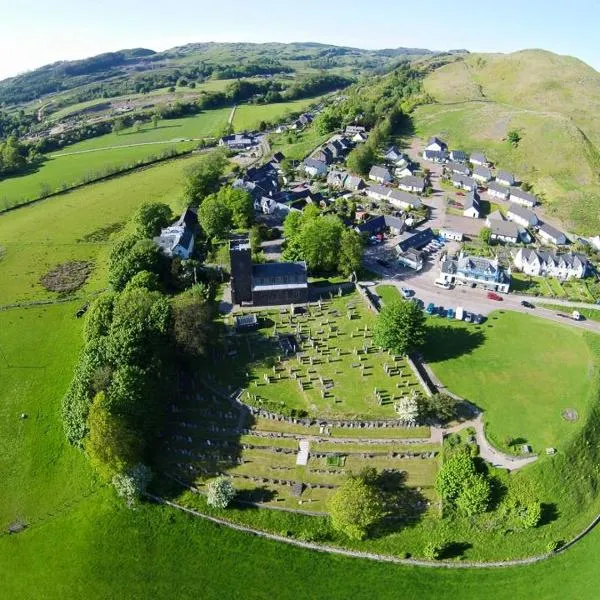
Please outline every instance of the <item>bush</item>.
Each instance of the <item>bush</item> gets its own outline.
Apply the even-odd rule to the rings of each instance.
[[[435,542],[431,541],[424,547],[423,554],[424,558],[431,560],[438,560],[442,555],[444,548],[444,543],[440,542]]]
[[[115,475],[112,480],[113,486],[120,497],[124,498],[129,507],[133,506],[141,497],[145,492],[152,478],[152,474],[150,468],[144,464],[138,463],[127,472]]]
[[[231,480],[225,477],[220,477],[213,480],[207,485],[207,501],[208,505],[215,508],[224,509],[228,506],[236,495],[236,491],[231,482]]]

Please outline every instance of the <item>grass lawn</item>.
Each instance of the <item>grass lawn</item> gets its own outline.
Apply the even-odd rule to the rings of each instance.
[[[248,394],[257,396],[265,406],[277,413],[285,407],[307,411],[310,415],[329,416],[359,416],[365,418],[394,417],[394,400],[409,393],[419,385],[405,361],[399,358],[395,363],[393,357],[372,347],[367,354],[363,352],[365,344],[370,347],[374,317],[356,294],[323,302],[323,312],[313,305],[311,315],[301,315],[290,325],[287,314],[282,316],[276,311],[262,312],[262,327],[258,333],[238,335],[228,347],[232,356],[227,362],[214,365],[211,370],[218,374],[222,382],[232,386],[248,387],[243,397],[248,402]],[[298,322],[304,336],[311,335],[320,348],[312,348],[306,339],[302,345],[303,359],[284,358],[274,373],[273,365],[283,353],[277,342],[269,341],[268,335],[293,333]],[[399,367],[399,372],[389,377],[384,371],[384,363]],[[332,387],[325,390],[320,378],[333,383]],[[348,306],[354,306],[352,321],[347,318]],[[381,403],[374,397],[376,388],[382,396]],[[266,383],[265,376],[271,376],[271,381]],[[246,371],[249,376],[249,385],[245,378]],[[363,376],[360,367],[365,364]],[[296,369],[294,378],[290,369]],[[298,384],[301,377],[303,388]],[[355,349],[362,354],[355,354]]]
[[[599,309],[585,308],[574,308],[586,319],[600,322],[600,306]],[[537,306],[548,309],[553,311],[565,313],[570,313],[573,309],[561,305],[557,305],[549,303],[536,303]]]
[[[317,147],[325,142],[332,134],[319,134],[314,127],[309,127],[297,133],[293,132],[286,132],[279,134],[275,133],[271,135],[271,146],[274,152],[279,151],[283,153],[285,157],[291,160],[301,160],[309,154]]]
[[[69,260],[88,260],[94,262],[96,267],[82,292],[96,291],[106,286],[106,259],[109,250],[106,243],[89,243],[78,241],[94,231],[112,224],[125,222],[139,204],[145,201],[163,201],[173,206],[178,205],[182,187],[182,171],[194,158],[171,161],[134,173],[88,186],[5,214],[0,217],[0,244],[5,250],[0,262],[0,305],[29,300],[48,298],[56,298],[56,294],[48,292],[39,284],[39,278],[56,265]]]
[[[307,109],[310,105],[318,103],[322,97],[318,97],[301,99],[288,102],[258,105],[250,104],[241,104],[237,106],[234,117],[233,124],[235,131],[251,130],[257,128],[260,121],[265,121],[274,123],[284,118],[289,114],[293,112],[301,112]]]
[[[26,175],[6,179],[0,182],[0,210],[6,206],[17,204],[39,197],[42,192],[57,191],[100,176],[112,168],[118,168],[135,165],[139,161],[145,161],[171,149],[186,150],[194,147],[194,142],[180,142],[182,143],[148,145],[96,151],[49,158],[39,166],[38,170]]]
[[[506,450],[506,438],[521,439],[530,444],[536,452],[543,452],[546,447],[564,448],[567,441],[578,428],[577,424],[565,421],[560,414],[567,408],[577,409],[580,422],[586,419],[589,403],[596,391],[591,375],[597,371],[597,361],[587,344],[583,333],[564,326],[555,325],[529,315],[499,311],[491,314],[485,325],[476,328],[466,323],[430,321],[432,331],[424,354],[435,372],[448,388],[484,409],[488,435],[495,445]]]
[[[385,285],[378,285],[375,290],[382,300],[384,305],[391,303],[402,298],[396,286],[383,284]]]

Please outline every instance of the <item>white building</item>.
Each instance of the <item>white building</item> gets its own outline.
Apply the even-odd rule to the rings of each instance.
[[[468,191],[473,191],[477,189],[477,182],[472,178],[462,174],[454,174],[451,179],[451,181],[454,187]]]
[[[425,180],[422,178],[410,175],[399,180],[398,185],[399,188],[404,191],[416,193],[422,193],[425,188]]]
[[[393,206],[402,210],[419,209],[422,205],[420,198],[404,191],[393,189],[395,190],[389,190],[386,200]]]
[[[551,243],[555,245],[563,245],[567,243],[567,239],[565,234],[551,226],[548,224],[544,223],[539,226],[538,233],[539,236],[544,242]]]
[[[514,203],[532,208],[537,204],[538,204],[538,200],[536,196],[528,192],[526,192],[516,187],[510,187],[510,201]]]
[[[458,284],[479,286],[487,290],[492,290],[505,293],[509,291],[510,285],[510,269],[506,270],[499,263],[497,259],[489,259],[481,257],[471,256],[467,256],[461,253],[457,259],[446,258],[441,265],[439,280],[451,284]]]
[[[538,223],[538,218],[532,211],[517,205],[511,204],[506,214],[508,220],[513,221],[526,228],[536,226]]]
[[[480,214],[480,210],[479,197],[475,191],[470,191],[467,195],[464,202],[463,211],[463,216],[470,218],[479,218]]]
[[[328,170],[327,164],[321,161],[312,158],[308,158],[302,163],[302,167],[307,174],[312,177],[316,177],[321,176],[326,174]]]
[[[505,171],[499,171],[496,176],[496,181],[500,184],[504,186],[510,187],[515,185],[515,179],[512,173]]]
[[[503,200],[507,200],[510,194],[509,188],[504,186],[498,180],[489,182],[487,186],[487,192],[491,197],[496,198]]]
[[[425,149],[430,151],[441,152],[447,152],[447,144],[440,139],[434,136],[429,139],[427,145]]]
[[[519,249],[514,258],[514,263],[515,267],[524,273],[533,276],[541,276],[545,277],[549,276],[564,280],[575,278],[578,279],[585,277],[588,265],[587,259],[584,255],[572,253],[559,254],[554,252],[530,250],[531,249]]]
[[[446,229],[439,229],[439,235],[444,239],[454,241],[463,241],[463,233],[457,231]]]
[[[482,152],[475,152],[470,155],[469,162],[470,162],[474,165],[479,166],[487,166],[488,162],[485,156]]]
[[[476,166],[473,171],[472,176],[474,179],[482,183],[487,183],[492,179],[492,175],[491,171],[488,167],[484,166]]]
[[[382,166],[376,165],[372,166],[368,175],[369,179],[373,180],[381,184],[386,183],[392,183],[393,178],[388,169]]]

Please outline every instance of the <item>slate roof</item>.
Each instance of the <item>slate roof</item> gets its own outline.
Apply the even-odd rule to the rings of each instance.
[[[465,211],[471,208],[475,208],[480,213],[480,206],[479,202],[480,200],[478,194],[474,191],[470,191],[467,195],[464,202],[464,209]]]
[[[436,136],[432,136],[428,141],[427,146],[437,143],[441,147],[444,149],[447,148],[447,144],[442,140]]]
[[[364,182],[362,178],[358,176],[352,175],[348,175],[344,182],[344,188],[351,190],[355,190],[359,189],[364,186]]]
[[[388,199],[397,201],[401,203],[407,204],[414,208],[419,208],[422,204],[420,198],[414,195],[404,191],[395,189],[391,189],[388,194]]]
[[[490,225],[490,230],[492,235],[496,235],[504,237],[510,237],[519,240],[519,228],[515,223],[496,219],[492,219]]]
[[[379,178],[383,178],[385,180],[391,181],[392,177],[388,169],[385,167],[375,165],[370,168],[369,177],[375,178],[375,177]]]
[[[448,159],[448,153],[444,151],[425,150],[423,155],[426,160],[433,160],[444,161]]]
[[[419,249],[427,245],[434,237],[433,232],[430,227],[423,230],[415,230],[402,234],[402,238],[397,247],[403,252],[411,248]]]
[[[283,262],[277,263],[252,264],[252,268],[253,288],[258,287],[262,289],[266,289],[273,286],[288,285],[305,287],[307,283],[307,270],[306,263],[302,262]]]
[[[488,180],[492,178],[492,174],[490,169],[488,167],[482,166],[476,166],[473,170],[473,177],[479,176]]]
[[[469,168],[464,164],[460,162],[450,162],[446,165],[448,169],[455,173],[463,174],[469,176],[470,172]]]
[[[536,196],[517,187],[511,187],[510,190],[511,195],[523,199],[527,200],[533,203],[534,205],[538,203],[538,200]]]
[[[529,225],[533,226],[537,224],[538,220],[536,215],[531,211],[523,207],[516,204],[511,204],[507,212],[517,216],[527,221]]]
[[[519,251],[526,262],[533,262],[537,259],[543,266],[551,265],[549,266],[577,269],[582,267],[586,268],[588,264],[588,260],[583,254],[575,253],[557,253],[549,251],[542,251],[530,249],[522,249]]]
[[[476,162],[483,163],[483,164],[487,163],[487,160],[485,156],[482,152],[475,152],[470,155],[470,161],[472,162]]]
[[[418,188],[422,190],[425,186],[425,180],[422,178],[410,175],[412,176],[405,176],[399,180],[399,185],[404,185],[410,187]]]
[[[198,220],[196,210],[191,207],[186,207],[179,218],[176,222],[176,225],[180,226],[184,226],[192,229],[198,224]]]
[[[320,170],[323,169],[327,169],[327,164],[322,161],[316,159],[308,158],[304,160],[303,165],[306,167],[313,167]]]
[[[499,192],[505,194],[507,197],[510,191],[507,187],[501,184],[496,181],[490,181],[487,185],[488,190],[491,190]]]
[[[492,221],[505,221],[504,215],[498,210],[495,210],[487,216],[487,220]]]
[[[513,186],[515,182],[514,176],[510,172],[506,171],[499,171],[496,176],[496,180],[498,181],[500,180],[509,182],[505,185]]]
[[[562,239],[566,240],[566,235],[562,232],[553,227],[546,223],[544,223],[539,226],[539,231],[544,233],[553,238],[557,240],[561,240]]]
[[[452,183],[459,184],[464,187],[468,187],[477,188],[477,182],[472,178],[465,175],[459,174],[454,174],[451,179]]]
[[[465,152],[461,150],[453,150],[450,152],[450,156],[453,161],[464,162],[466,162],[468,157],[466,153],[467,152]]]

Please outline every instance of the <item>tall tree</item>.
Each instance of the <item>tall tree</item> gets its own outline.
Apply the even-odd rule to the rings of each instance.
[[[154,202],[145,202],[140,205],[133,218],[133,221],[138,235],[142,238],[151,238],[158,235],[161,229],[167,226],[172,218],[172,213],[170,207],[164,203]]]
[[[374,330],[374,342],[383,348],[391,350],[396,354],[405,355],[421,347],[425,341],[425,318],[423,312],[415,302],[402,300],[397,300],[384,306],[377,318]]]
[[[224,200],[216,194],[207,196],[200,206],[198,213],[198,219],[202,228],[209,237],[214,238],[222,238],[231,227],[232,219],[231,211]]]
[[[340,247],[338,269],[341,273],[347,276],[360,270],[362,262],[363,246],[363,241],[361,236],[355,231],[351,229],[344,229],[340,243]]]
[[[370,144],[364,144],[363,146],[358,146],[350,152],[347,158],[347,167],[353,172],[364,176],[368,174],[371,168],[374,164],[376,160],[376,154]]]
[[[340,242],[344,226],[336,216],[325,216],[311,220],[303,226],[300,236],[300,245],[304,259],[309,269],[314,272],[331,273],[336,271],[339,259]]]
[[[194,164],[187,168],[185,172],[184,187],[184,194],[188,205],[192,205],[198,207],[206,197],[218,191],[221,178],[228,160],[219,148],[203,156]]]

